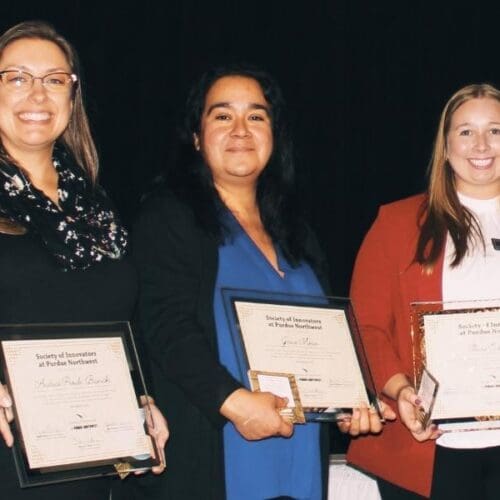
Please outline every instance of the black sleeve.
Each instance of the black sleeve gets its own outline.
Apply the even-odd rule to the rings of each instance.
[[[204,257],[207,253],[206,242],[187,207],[167,195],[152,199],[144,206],[134,226],[132,242],[133,256],[139,272],[140,292],[138,311],[139,327],[154,365],[159,366],[166,378],[181,388],[191,402],[216,425],[223,425],[226,421],[218,411],[229,394],[241,386],[219,362],[215,345],[211,345],[210,334],[200,320],[200,308],[209,312],[212,323],[213,283],[203,284],[203,266],[207,266]],[[216,257],[213,264],[215,273]],[[208,293],[202,292],[206,288]]]

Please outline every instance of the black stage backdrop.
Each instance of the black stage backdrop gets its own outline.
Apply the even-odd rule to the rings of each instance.
[[[35,18],[48,20],[74,43],[83,62],[86,101],[101,156],[101,179],[128,223],[135,214],[141,194],[169,162],[176,142],[176,123],[190,82],[210,63],[245,60],[267,68],[282,84],[291,112],[303,200],[330,261],[334,294],[347,295],[352,266],[357,249],[380,204],[416,193],[425,186],[425,173],[440,112],[449,95],[465,84],[485,81],[500,85],[498,3],[468,2],[464,6],[456,2],[424,1],[404,2],[336,0],[192,1],[93,2],[89,1],[40,2],[0,0],[0,31],[20,21]]]

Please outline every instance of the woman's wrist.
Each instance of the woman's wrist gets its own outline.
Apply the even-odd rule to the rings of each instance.
[[[241,400],[250,392],[244,388],[239,388],[232,392],[226,399],[222,405],[220,409],[220,413],[227,419],[232,421],[238,417],[241,413]]]
[[[397,390],[395,398],[394,397],[395,401],[398,401],[402,392],[407,389],[411,389],[413,393],[415,393],[415,389],[413,385],[409,383],[404,385],[403,385]]]
[[[414,389],[413,385],[408,378],[404,373],[397,373],[388,380],[383,389],[383,394],[388,397],[396,401],[397,401],[402,391],[408,388]]]

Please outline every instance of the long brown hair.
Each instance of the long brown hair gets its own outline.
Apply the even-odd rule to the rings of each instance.
[[[98,157],[95,145],[92,137],[86,112],[84,107],[80,82],[78,81],[73,88],[73,107],[70,119],[67,127],[59,140],[72,155],[78,164],[86,171],[92,182],[96,181],[98,166]],[[0,36],[0,57],[7,46],[13,42],[22,39],[37,39],[49,41],[55,44],[62,50],[73,73],[80,77],[80,68],[77,53],[70,43],[49,24],[43,21],[26,21],[12,27]],[[0,140],[0,161],[9,163],[13,162]]]
[[[421,223],[415,258],[418,263],[422,264],[428,269],[432,269],[443,249],[448,232],[454,244],[455,252],[454,257],[450,265],[454,267],[458,266],[466,254],[471,244],[478,240],[484,244],[479,224],[473,214],[459,202],[456,190],[454,173],[447,159],[447,138],[450,128],[452,118],[457,109],[467,101],[478,98],[490,98],[500,102],[500,91],[489,84],[473,84],[460,89],[449,99],[441,115],[429,168],[429,183],[427,200],[422,207],[420,215]]]

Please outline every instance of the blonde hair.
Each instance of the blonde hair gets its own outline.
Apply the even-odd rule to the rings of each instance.
[[[454,173],[447,159],[447,138],[450,128],[452,118],[457,109],[469,100],[481,98],[490,98],[500,102],[500,91],[491,85],[484,83],[469,85],[460,89],[449,99],[442,112],[437,131],[431,159],[428,170],[429,180],[427,201],[422,208],[420,217],[422,221],[415,259],[418,262],[432,269],[442,251],[448,231],[454,243],[455,254],[450,266],[454,267],[459,264],[467,252],[471,243],[477,237],[484,243],[479,225],[472,213],[465,207],[461,205],[456,192]]]

